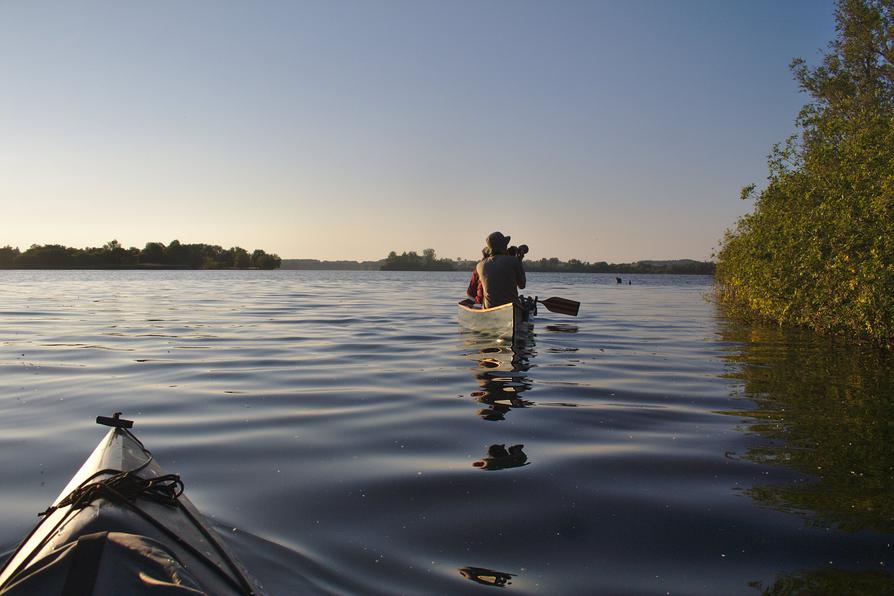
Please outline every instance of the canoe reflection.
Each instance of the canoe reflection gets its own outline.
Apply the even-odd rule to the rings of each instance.
[[[565,324],[559,323],[557,324],[547,325],[545,328],[547,331],[555,333],[578,333],[578,326],[574,324]]]
[[[515,574],[506,573],[492,570],[486,568],[474,567],[469,567],[464,567],[459,569],[460,574],[465,578],[480,584],[499,587],[511,584],[511,579]]]
[[[524,392],[532,388],[532,381],[526,373],[531,367],[530,360],[534,354],[534,346],[533,337],[529,337],[525,342],[514,347],[487,338],[475,337],[466,339],[467,357],[476,361],[475,376],[480,389],[469,394],[485,407],[477,412],[484,420],[502,421],[511,409],[531,406],[535,404],[520,397]]]
[[[504,444],[494,444],[489,447],[487,456],[473,463],[473,466],[484,470],[493,471],[518,467],[528,465],[527,456],[523,451],[523,445],[520,444],[509,446],[508,451]]]

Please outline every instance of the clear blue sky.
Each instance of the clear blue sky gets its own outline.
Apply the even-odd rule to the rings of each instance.
[[[100,245],[114,237],[127,246],[174,239],[266,249],[286,258],[377,259],[392,251],[436,249],[441,257],[473,257],[494,228],[532,246],[532,256],[624,261],[651,258],[708,258],[724,230],[751,206],[737,198],[743,184],[765,181],[768,149],[793,131],[793,120],[803,102],[787,66],[798,55],[815,64],[834,31],[832,1],[516,1],[198,2],[20,2],[0,3],[0,244],[60,243],[75,246]]]

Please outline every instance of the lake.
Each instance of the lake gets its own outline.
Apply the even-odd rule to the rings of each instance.
[[[0,271],[0,550],[9,553],[104,435],[94,416],[122,411],[164,468],[182,475],[190,499],[205,513],[268,593],[399,594],[796,594],[893,593],[894,509],[894,356],[798,331],[733,323],[710,298],[711,278],[696,276],[626,276],[529,273],[529,293],[581,301],[581,316],[572,319],[540,309],[530,341],[519,350],[458,328],[455,305],[469,281],[466,273],[279,271]]]

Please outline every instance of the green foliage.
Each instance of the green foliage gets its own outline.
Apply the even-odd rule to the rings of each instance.
[[[418,255],[415,251],[405,252],[398,256],[395,251],[391,251],[383,264],[381,265],[380,270],[387,271],[403,271],[426,270],[449,271],[455,270],[454,263],[449,259],[437,259],[435,250],[430,248],[425,248],[422,256]]]
[[[774,147],[769,159],[769,183],[757,198],[753,212],[741,218],[734,229],[725,233],[718,256],[717,278],[719,298],[745,316],[755,316],[786,324],[803,325],[820,331],[866,337],[879,344],[891,344],[894,339],[894,3],[890,0],[840,0],[836,9],[837,33],[821,65],[811,69],[800,58],[791,65],[802,90],[810,95],[811,101],[802,109],[797,121],[798,133]],[[751,195],[747,186],[741,196]]]
[[[39,267],[69,267],[74,265],[74,259],[73,254],[75,249],[70,249],[60,245],[33,245],[15,259],[14,265],[26,267],[34,266]]]
[[[8,245],[0,248],[0,268],[6,268],[11,267],[20,253],[19,249]]]
[[[232,255],[232,266],[238,268],[247,268],[251,266],[251,258],[248,252],[244,249],[240,247],[232,247],[230,251]]]
[[[0,248],[0,268],[71,268],[82,269],[105,268],[158,268],[221,269],[254,267],[264,269],[279,268],[281,261],[280,256],[258,249],[251,255],[242,247],[233,247],[226,250],[217,245],[197,244],[182,244],[176,239],[167,246],[157,242],[148,242],[142,251],[134,247],[125,248],[115,239],[100,248],[89,247],[82,249],[72,248],[59,245],[32,245],[25,253],[8,246]]]
[[[148,263],[159,264],[164,262],[165,246],[163,243],[155,242],[148,242],[141,252],[140,259],[140,263]]]
[[[252,253],[251,258],[252,266],[261,269],[272,269],[279,268],[281,264],[281,260],[279,256],[274,254],[268,254],[259,248]]]

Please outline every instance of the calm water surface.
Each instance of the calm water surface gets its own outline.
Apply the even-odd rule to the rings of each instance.
[[[494,340],[461,332],[456,323],[455,302],[465,290],[466,274],[353,272],[0,272],[0,551],[11,550],[104,434],[92,419],[119,410],[137,421],[136,431],[164,467],[183,476],[189,497],[207,514],[269,593],[418,594],[757,594],[890,593],[894,525],[894,362],[889,354],[835,344],[812,335],[733,324],[707,299],[711,279],[697,276],[628,276],[633,285],[616,285],[614,276],[530,274],[530,293],[580,300],[582,316],[572,319],[541,310],[530,342],[517,354]]]

